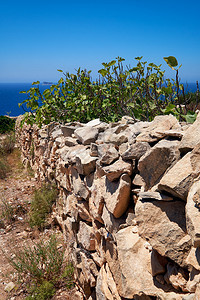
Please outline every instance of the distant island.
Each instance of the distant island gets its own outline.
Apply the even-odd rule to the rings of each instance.
[[[47,82],[45,81],[41,84],[44,85],[50,85],[54,83],[52,82]]]

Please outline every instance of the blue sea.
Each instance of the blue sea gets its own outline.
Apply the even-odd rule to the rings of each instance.
[[[19,94],[20,91],[25,91],[29,90],[32,85],[31,83],[0,83],[0,115],[4,115],[17,116],[24,113],[24,110],[21,108],[19,108],[18,103],[20,103],[27,98],[25,94]],[[196,92],[196,83],[186,83],[188,84],[184,84],[186,91],[187,92]],[[40,84],[40,88],[41,92],[50,87],[50,85],[44,84]]]

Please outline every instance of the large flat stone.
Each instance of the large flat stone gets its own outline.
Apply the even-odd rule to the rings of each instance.
[[[139,200],[136,204],[135,210],[138,227],[139,235],[143,238],[148,240],[151,245],[160,255],[168,257],[180,265],[184,265],[186,263],[184,261],[187,256],[190,249],[190,240],[186,233],[185,206],[184,202],[178,201],[169,202],[163,201],[157,201]]]
[[[199,174],[199,168],[195,169],[196,167],[193,166],[193,162],[194,154],[193,152],[189,152],[172,167],[163,177],[159,183],[158,188],[161,191],[166,191],[170,193],[176,197],[178,197],[186,201],[189,190],[194,180]],[[197,158],[200,159],[200,156]]]
[[[200,212],[199,208],[196,203],[200,203],[200,181],[198,180],[194,182],[190,189],[187,199],[186,210],[186,218],[187,230],[190,236],[191,236],[192,242],[194,247],[200,247]]]
[[[123,174],[117,182],[112,182],[108,180],[106,176],[105,177],[105,190],[104,197],[106,206],[109,211],[113,214],[115,218],[117,218],[121,217],[126,210],[128,206],[130,199],[130,195],[131,181],[130,177],[126,174]]]
[[[197,117],[195,122],[185,131],[179,147],[180,151],[184,153],[185,153],[192,150],[199,142],[200,144],[200,112]]]
[[[139,161],[138,166],[140,173],[146,184],[146,189],[148,189],[155,185],[160,179],[163,175],[166,170],[174,163],[178,160],[179,156],[178,146],[178,142],[176,141],[171,141],[163,140],[158,143],[150,150],[144,155],[143,155]]]

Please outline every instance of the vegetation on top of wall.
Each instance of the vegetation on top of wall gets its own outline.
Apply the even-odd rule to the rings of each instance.
[[[135,67],[128,66],[124,67],[124,59],[119,57],[108,63],[102,63],[103,68],[98,71],[99,75],[99,79],[93,82],[91,76],[91,71],[78,69],[75,74],[64,73],[62,70],[57,70],[63,74],[58,83],[53,85],[42,93],[39,88],[39,81],[33,83],[31,88],[27,91],[20,92],[27,94],[27,99],[20,104],[25,110],[24,121],[31,125],[35,123],[40,126],[43,124],[48,124],[53,121],[58,121],[63,123],[73,121],[87,122],[98,117],[103,121],[110,122],[119,120],[125,114],[137,119],[151,121],[156,115],[173,113],[179,120],[184,120],[188,122],[193,122],[196,117],[195,111],[199,101],[199,92],[197,83],[196,104],[191,112],[188,105],[190,101],[184,90],[184,86],[180,84],[178,63],[175,57],[170,56],[163,58],[167,63],[176,73],[175,79],[165,79],[164,76],[165,71],[161,71],[161,65],[157,65],[153,63],[149,63],[142,61],[142,57],[135,57],[137,63]]]

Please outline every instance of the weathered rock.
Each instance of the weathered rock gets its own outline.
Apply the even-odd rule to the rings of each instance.
[[[9,293],[10,292],[15,288],[15,284],[13,282],[9,282],[5,287],[4,290]]]
[[[132,185],[141,186],[145,186],[145,182],[142,177],[138,174],[136,174],[132,182],[134,184]]]
[[[159,299],[171,299],[167,297],[172,296],[170,292],[170,288],[160,284],[159,283],[155,284],[153,278],[151,274],[151,254],[148,249],[145,248],[145,241],[136,234],[132,233],[132,225],[126,228],[121,230],[116,234],[118,254],[119,256],[119,262],[121,270],[121,275],[122,285],[120,290],[118,289],[120,296],[126,298],[130,299],[135,298],[136,295],[140,296],[144,295],[149,296],[156,296],[161,298]],[[182,299],[179,296],[173,299]],[[174,296],[176,295],[174,292]]]
[[[90,151],[88,148],[87,150],[83,150],[83,151],[78,153],[76,156],[76,166],[78,173],[84,175],[88,175],[94,171],[96,167],[96,163],[97,157],[91,157],[90,155]]]
[[[84,201],[77,201],[76,205],[80,218],[88,222],[92,222],[92,219],[90,214],[89,213],[89,206],[88,202]]]
[[[146,130],[137,136],[136,141],[139,142],[153,142],[157,141],[165,136],[164,132],[167,130],[180,128],[180,126],[177,120],[174,116],[170,115],[167,115],[163,116],[156,116],[152,122],[150,123],[148,128],[146,128]]]
[[[105,176],[105,192],[104,197],[106,206],[109,211],[113,214],[115,218],[117,218],[121,217],[126,210],[128,206],[130,198],[130,191],[131,181],[130,177],[126,174],[123,174],[120,178],[118,182],[113,182],[109,181]]]
[[[166,201],[171,201],[174,199],[171,196],[165,195],[158,192],[147,191],[145,192],[139,192],[138,196],[142,199],[148,200],[147,199],[151,200]]]
[[[140,236],[149,241],[151,245],[160,255],[168,257],[180,265],[184,265],[185,264],[184,260],[187,256],[190,249],[190,241],[187,237],[186,233],[185,214],[185,206],[183,202],[179,201],[168,202],[166,201],[149,201],[142,200],[137,201],[135,209],[136,217],[137,222]]]
[[[66,146],[71,147],[75,146],[76,144],[77,146],[77,140],[71,137],[66,137],[65,139],[64,137],[64,142]]]
[[[112,274],[109,268],[107,263],[104,267],[103,265],[99,273],[97,280],[96,290],[96,294],[97,300],[108,300],[106,299],[115,300],[121,300],[121,298],[118,293],[116,285],[113,279]]]
[[[191,157],[193,156],[192,152],[189,152],[181,159],[164,175],[159,184],[158,187],[160,191],[166,191],[170,193],[176,197],[178,197],[186,201],[189,190],[194,180],[199,174],[199,169],[196,173],[192,166],[191,161]]]
[[[100,133],[98,137],[98,141],[101,142],[99,141],[106,143],[111,143],[115,145],[119,145],[128,141],[128,137],[127,135],[126,128],[129,126],[125,124],[121,124],[112,128],[110,128],[106,130],[102,133]]]
[[[122,158],[125,160],[134,159],[139,159],[151,148],[149,144],[146,142],[140,142],[133,144],[122,154]]]
[[[200,271],[199,271],[194,268],[193,267],[191,273],[190,271],[189,279],[186,286],[187,290],[191,293],[195,292],[196,288],[200,281]]]
[[[119,154],[115,147],[111,144],[102,144],[98,145],[96,144],[92,144],[91,147],[91,155],[94,156],[98,156],[99,158],[100,164],[104,165],[108,165],[119,158]]]
[[[195,269],[200,271],[200,248],[196,248],[192,247],[187,258],[186,259],[186,264],[190,266],[195,268]]]
[[[200,113],[199,113],[196,120],[184,133],[184,135],[179,146],[180,151],[184,153],[185,153],[192,150],[199,142],[200,144],[200,129],[199,131],[200,125]]]
[[[77,128],[74,132],[75,135],[81,143],[85,145],[89,145],[91,142],[95,142],[98,136],[98,131],[95,127],[89,126],[85,126],[83,127]]]
[[[164,274],[165,272],[165,268],[167,264],[167,260],[166,258],[161,256],[157,251],[153,249],[151,253],[151,272],[152,276],[155,276],[159,274]]]
[[[194,182],[190,189],[187,200],[186,209],[186,218],[187,230],[189,234],[191,237],[193,245],[195,248],[200,246],[200,212],[198,206],[197,204],[196,206],[196,202],[199,203],[200,201],[200,182],[199,180],[195,182]]]
[[[84,248],[89,251],[91,251],[95,250],[95,242],[93,228],[85,223],[81,221],[80,220],[79,230],[77,236],[78,244],[79,242],[82,246]]]
[[[101,175],[102,176],[106,175],[107,179],[111,181],[117,180],[123,173],[129,174],[127,175],[131,176],[133,168],[132,164],[130,162],[126,162],[120,159],[121,160],[118,160],[112,164],[108,166],[103,167],[99,166],[99,171]]]
[[[171,141],[163,140],[158,143],[150,150],[139,160],[138,167],[140,174],[144,180],[146,184],[146,188],[148,189],[156,184],[160,179],[163,175],[166,170],[174,163],[178,160],[179,156],[178,146],[178,142],[176,141]]]
[[[89,209],[90,213],[94,220],[97,220],[102,223],[101,215],[102,215],[104,203],[104,192],[105,188],[104,187],[105,180],[104,178],[101,178],[94,180],[92,185],[90,189],[91,193],[91,197],[89,199]]]
[[[70,171],[71,185],[73,189],[75,196],[85,199],[85,200],[88,199],[89,195],[89,192],[85,185],[84,181],[82,181],[76,169],[72,167],[71,166]]]
[[[171,283],[174,288],[178,290],[180,289],[184,292],[188,292],[187,287],[186,289],[187,282],[186,277],[187,279],[187,275],[182,268],[178,267],[178,266],[171,262],[170,261],[167,265],[167,272],[164,277],[166,282],[167,282]]]
[[[106,207],[105,205],[103,208],[102,216],[101,217],[105,226],[105,227],[108,232],[113,234],[114,233],[118,231],[119,230],[119,226],[125,222],[125,220],[123,218],[117,219],[113,216],[114,215],[110,213]]]

